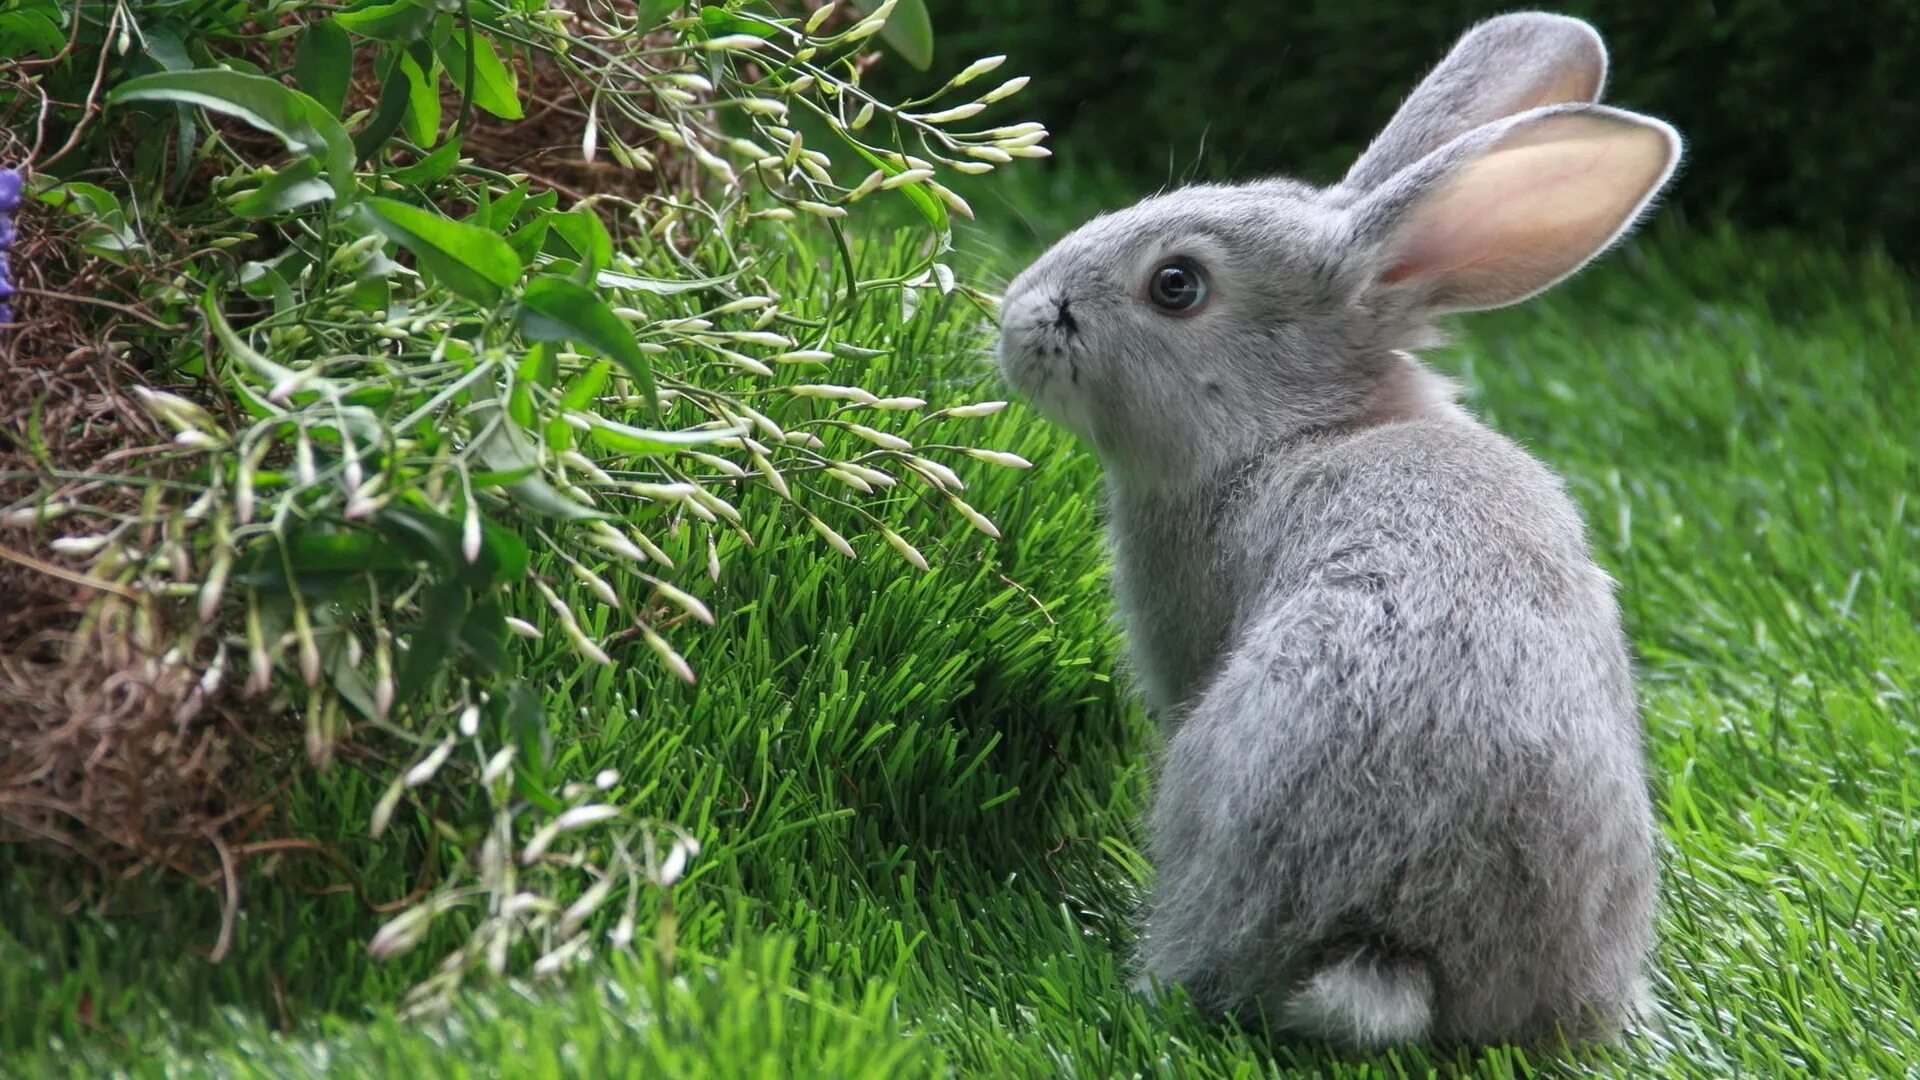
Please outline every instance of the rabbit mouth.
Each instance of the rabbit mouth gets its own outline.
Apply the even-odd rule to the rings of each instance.
[[[1048,326],[1029,326],[1022,328],[1011,328],[1002,336],[1000,357],[1002,372],[1016,388],[1037,398],[1052,386],[1057,378],[1078,387],[1082,378],[1081,365],[1072,344],[1051,332]]]
[[[1051,420],[1078,432],[1084,418],[1083,379],[1094,371],[1082,362],[1088,359],[1085,336],[1087,299],[1055,284],[1045,282],[1024,287],[1018,282],[1003,304],[998,360],[1004,379]]]
[[[1075,343],[1062,340],[1048,332],[1051,328],[1038,326],[1025,333],[1008,332],[1002,336],[999,360],[1003,376],[1011,387],[1028,400],[1044,417],[1072,431],[1085,434],[1086,426],[1082,355]]]

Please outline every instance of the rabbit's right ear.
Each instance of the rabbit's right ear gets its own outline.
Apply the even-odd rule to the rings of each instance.
[[[1492,308],[1522,300],[1574,272],[1624,234],[1670,178],[1681,154],[1681,139],[1671,126],[1650,117],[1597,105],[1564,105],[1530,111],[1470,132],[1427,157],[1360,202],[1352,211],[1353,239],[1364,253],[1374,290],[1394,293],[1412,308],[1432,313]]]
[[[1341,186],[1357,193],[1366,193],[1457,136],[1491,122],[1538,107],[1598,101],[1604,85],[1608,57],[1598,32],[1578,18],[1535,12],[1502,15],[1475,26],[1459,40],[1445,59],[1423,80],[1344,178]]]

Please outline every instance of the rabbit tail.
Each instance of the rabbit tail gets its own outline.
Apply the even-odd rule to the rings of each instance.
[[[1428,965],[1420,960],[1389,955],[1363,948],[1321,967],[1280,1003],[1275,1020],[1284,1030],[1357,1049],[1372,1049],[1393,1044],[1422,1041],[1434,1024],[1434,982]]]

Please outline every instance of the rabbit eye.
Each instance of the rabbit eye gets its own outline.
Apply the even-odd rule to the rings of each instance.
[[[1170,314],[1189,315],[1196,313],[1205,303],[1208,293],[1206,277],[1198,266],[1184,260],[1177,260],[1162,265],[1152,272],[1148,285],[1148,297],[1155,306]]]

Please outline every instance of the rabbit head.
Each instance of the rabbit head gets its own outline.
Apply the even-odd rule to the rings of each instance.
[[[1437,340],[1432,320],[1442,313],[1498,307],[1526,298],[1574,272],[1627,231],[1671,175],[1681,153],[1678,134],[1658,120],[1594,104],[1604,82],[1606,55],[1593,28],[1575,18],[1527,13],[1498,17],[1471,29],[1415,91],[1340,183],[1326,190],[1284,180],[1178,189],[1093,220],[1066,237],[1011,283],[1002,304],[999,361],[1006,378],[1048,416],[1091,441],[1118,483],[1155,484],[1221,466],[1289,434],[1407,414],[1451,400],[1444,383],[1403,353]]]

